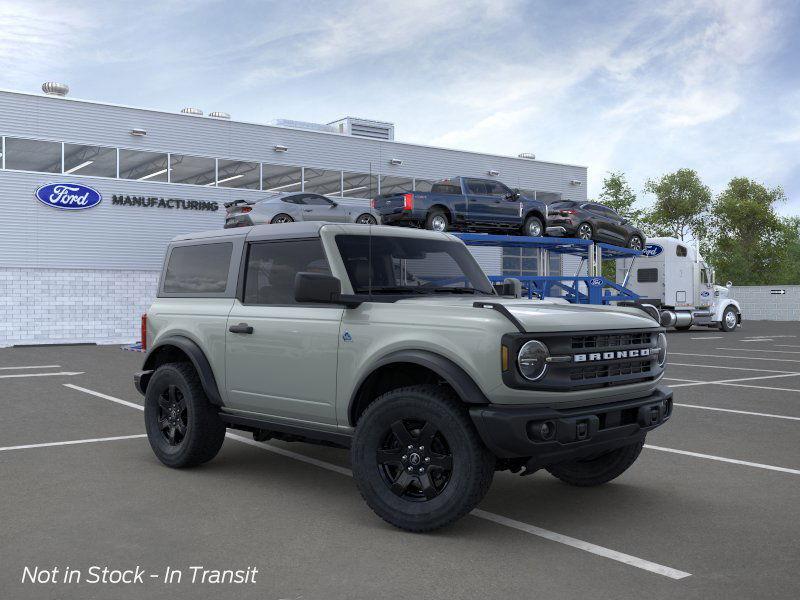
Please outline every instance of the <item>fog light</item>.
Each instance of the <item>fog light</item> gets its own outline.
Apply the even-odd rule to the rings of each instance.
[[[546,421],[542,422],[532,422],[528,424],[528,433],[534,440],[545,441],[553,439],[556,431],[556,426],[554,422],[550,421]]]

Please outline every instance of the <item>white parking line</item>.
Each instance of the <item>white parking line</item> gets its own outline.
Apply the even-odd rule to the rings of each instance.
[[[689,339],[695,340],[716,339],[721,339],[725,337],[726,336],[701,336],[697,337],[692,337]]]
[[[674,366],[695,367],[708,368],[751,371],[764,372],[794,374],[796,372],[788,371],[776,370],[756,368],[738,367],[714,365],[692,364],[668,362],[666,366]]]
[[[759,360],[777,362],[789,362],[798,363],[800,360],[792,359],[766,358],[743,356],[717,355],[709,354],[686,353],[679,352],[670,352],[671,355],[690,356],[698,356],[708,358],[721,358],[734,359]]]
[[[32,373],[16,374],[0,375],[0,378],[19,378],[34,377],[57,376],[72,376],[77,375],[84,374],[84,372],[53,372],[49,373]]]
[[[779,391],[792,392],[796,393],[800,392],[800,389],[784,388],[761,386],[751,385],[725,382],[719,385],[723,385],[737,387],[750,388],[762,390]]]
[[[674,406],[698,409],[731,413],[754,416],[800,421],[800,417],[762,413],[714,407],[695,405],[689,404],[675,403]]]
[[[782,344],[775,344],[776,347],[783,347],[800,348],[800,345]]]
[[[610,549],[544,529],[479,509],[475,509],[470,514],[478,518],[490,521],[534,535],[573,547],[626,564],[673,579],[682,579],[692,574],[619,552]],[[281,448],[262,443],[236,434],[227,433],[226,437],[245,444],[249,445],[331,471],[340,474],[352,477],[352,470]],[[91,390],[68,384],[64,386],[143,411],[143,406]]]
[[[800,475],[800,470],[783,467],[751,462],[711,455],[651,445],[645,444],[644,447],[649,449],[706,459],[734,464],[787,473],[796,475]]]
[[[736,348],[715,348],[718,350],[725,350],[747,352],[774,353],[783,354],[800,354],[800,351],[769,350],[745,348],[746,349]]]
[[[745,378],[741,378],[725,380],[707,381],[693,381],[689,383],[682,383],[671,385],[669,386],[674,388],[678,387],[682,387],[702,385],[723,384],[735,384],[744,381],[761,380],[765,379],[789,377],[796,376],[800,376],[800,373],[789,373],[787,374],[781,374],[769,375]],[[751,386],[754,387],[761,387],[759,386]]]
[[[16,446],[0,447],[0,451],[9,451],[27,449],[82,444],[123,440],[136,439],[146,437],[146,434],[135,434],[137,435],[119,436],[65,441],[34,444],[20,445]]]
[[[35,365],[33,366],[26,366],[0,367],[0,370],[13,370],[34,369],[58,368],[62,367],[59,365]]]

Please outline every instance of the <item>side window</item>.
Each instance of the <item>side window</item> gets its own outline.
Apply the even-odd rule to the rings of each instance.
[[[484,184],[487,189],[487,193],[491,195],[500,197],[504,197],[512,191],[503,184],[499,182],[492,182],[488,181]]]
[[[330,274],[329,266],[320,240],[316,239],[266,242],[256,242],[249,245],[246,268],[244,291],[244,303],[262,305],[296,305],[294,294],[295,275],[299,272],[312,272]]]
[[[445,180],[447,181],[437,182],[431,186],[431,193],[442,194],[457,195],[461,195],[461,190],[460,186],[457,181],[454,182]]]
[[[170,294],[220,294],[226,291],[233,244],[228,243],[201,244],[174,247],[170,254],[164,278],[163,291]]]
[[[679,257],[686,257],[688,254],[687,248],[685,246],[679,245],[676,248],[676,255]]]
[[[467,188],[467,193],[471,194],[480,195],[486,195],[488,192],[487,187],[483,181],[480,180],[470,179],[465,180]]]
[[[710,282],[708,274],[708,270],[706,268],[702,268],[700,272],[701,279],[701,283],[705,284],[709,284]]]
[[[638,269],[637,274],[637,282],[642,283],[653,283],[658,281],[658,268],[645,268],[643,269]]]
[[[304,197],[304,203],[308,205],[327,206],[331,205],[333,203],[328,199],[319,195],[310,194]]]
[[[301,205],[305,204],[305,196],[301,195],[295,195],[293,196],[289,196],[282,198],[282,201],[288,203]]]

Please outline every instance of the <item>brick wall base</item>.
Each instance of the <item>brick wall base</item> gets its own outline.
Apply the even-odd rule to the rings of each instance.
[[[93,343],[129,343],[140,339],[140,317],[148,308],[156,294],[159,275],[159,271],[59,269],[12,268],[0,270],[0,347],[21,344]]]

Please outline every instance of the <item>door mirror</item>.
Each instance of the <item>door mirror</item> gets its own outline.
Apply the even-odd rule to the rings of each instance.
[[[331,201],[330,208],[336,208],[338,205],[338,203],[334,201]]]
[[[327,274],[307,272],[298,272],[295,277],[295,300],[300,303],[315,303],[334,304],[339,303],[339,297],[341,294],[341,283],[339,279]]]
[[[519,192],[515,190],[516,191],[507,192],[509,193],[505,194],[505,198],[510,201],[515,201],[520,197]]]

